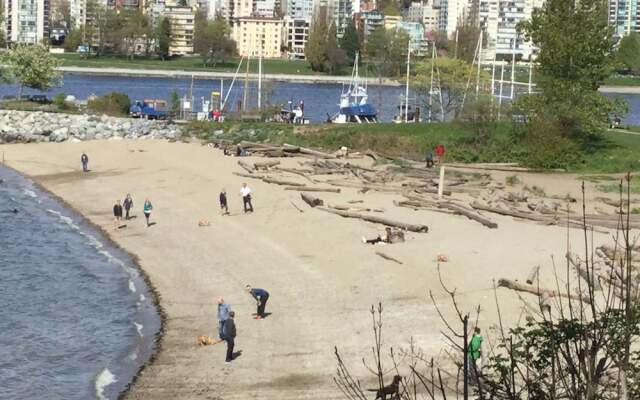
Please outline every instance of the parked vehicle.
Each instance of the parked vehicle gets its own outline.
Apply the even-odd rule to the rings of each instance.
[[[142,101],[136,100],[134,104],[130,108],[129,112],[130,116],[134,118],[157,119],[164,119],[168,118],[169,114],[167,109],[167,105],[166,101],[162,100],[154,99],[146,99]]]

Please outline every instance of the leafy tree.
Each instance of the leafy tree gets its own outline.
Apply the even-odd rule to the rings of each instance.
[[[79,46],[83,44],[83,32],[84,26],[79,29],[72,29],[69,33],[65,38],[64,45],[63,45],[66,52],[75,52]]]
[[[171,27],[169,19],[165,17],[161,17],[157,23],[154,33],[156,44],[156,53],[163,61],[170,56],[169,52],[171,36]]]
[[[344,51],[348,61],[351,65],[353,63],[356,53],[360,51],[360,38],[354,21],[351,19],[345,29],[344,34],[339,43],[341,49]]]
[[[122,115],[126,115],[129,113],[130,103],[131,103],[129,98],[126,94],[118,92],[109,92],[93,100],[89,101],[87,106],[91,110],[101,113],[118,116]]]
[[[617,53],[619,62],[628,70],[636,74],[640,74],[640,33],[632,32],[631,34],[622,38],[619,44],[618,53]]]
[[[25,86],[31,88],[43,91],[55,86],[61,81],[61,74],[55,69],[60,65],[60,61],[53,57],[45,46],[41,45],[30,45],[18,44],[17,46],[3,54],[2,61],[6,66],[8,78],[19,83],[19,89],[18,96],[21,97]]]
[[[431,77],[433,69],[433,89],[436,94],[432,94],[432,100],[435,108],[437,104],[437,113],[443,112],[446,116],[452,114],[456,117],[459,116],[462,106],[463,101],[467,101],[471,102],[475,97],[475,93],[471,94],[471,82],[475,83],[477,70],[464,60],[453,58],[441,57],[434,60],[429,59],[424,62],[417,65],[415,69],[416,76],[415,84],[416,89],[423,93],[425,99],[429,99],[429,92],[431,88]],[[490,76],[483,70],[480,76],[480,85],[483,86],[490,80]],[[465,92],[470,94],[465,96]],[[442,103],[439,102],[442,97]]]
[[[194,51],[200,55],[205,66],[214,66],[218,63],[222,63],[227,59],[236,54],[236,43],[229,36],[230,29],[225,19],[219,16],[213,21],[209,21],[201,12],[196,17],[194,32]]]
[[[96,52],[96,57],[114,50],[118,44],[122,41],[121,29],[124,24],[124,20],[118,12],[92,0],[87,2],[87,16],[88,20],[85,35],[85,40],[90,41]]]
[[[409,38],[408,34],[402,29],[397,29],[387,30],[381,26],[374,29],[368,38],[366,48],[367,52],[367,56],[377,64],[380,76],[387,75],[399,76],[403,65],[405,64],[406,54],[408,46]]]
[[[381,13],[385,16],[399,16],[401,15],[400,10],[396,4],[394,3],[389,3],[382,9]]]
[[[143,42],[145,49],[149,47],[152,34],[152,28],[148,16],[139,11],[126,11],[121,13],[121,17],[123,20],[120,35],[119,50],[128,55],[132,60],[135,54],[137,43]]]
[[[170,111],[171,113],[174,117],[178,115],[180,111],[180,98],[178,93],[175,89],[171,92],[170,97]]]
[[[595,134],[601,132],[606,125],[610,113],[622,113],[626,110],[622,104],[609,99],[599,93],[598,88],[614,69],[615,59],[613,32],[606,19],[607,3],[599,0],[568,1],[564,0],[548,0],[544,7],[534,12],[531,20],[521,24],[518,29],[524,33],[525,38],[540,48],[538,56],[538,87],[542,94],[535,96],[522,96],[517,103],[518,108],[534,122],[537,117],[552,121],[558,125],[558,132],[565,137],[575,140],[585,141]]]
[[[325,43],[328,29],[326,21],[321,10],[320,16],[314,21],[305,49],[305,55],[313,71],[323,71],[325,66]]]
[[[331,74],[335,74],[339,72],[341,68],[347,63],[347,57],[344,50],[339,47],[337,39],[337,30],[335,24],[332,23],[327,33],[324,49],[325,57],[325,62],[324,71],[325,71]]]
[[[475,57],[476,49],[481,31],[476,18],[470,17],[463,19],[463,23],[458,26],[457,32],[453,38],[452,43],[448,45],[448,48],[453,50],[454,56],[467,62],[472,63]]]

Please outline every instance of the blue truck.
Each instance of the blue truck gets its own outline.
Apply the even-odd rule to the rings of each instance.
[[[129,110],[130,116],[134,118],[155,119],[167,119],[169,116],[166,103],[164,100],[152,100],[146,99],[142,101],[136,100]]]

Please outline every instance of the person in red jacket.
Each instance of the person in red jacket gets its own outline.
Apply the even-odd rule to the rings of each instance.
[[[438,144],[435,149],[436,155],[438,159],[438,164],[441,165],[442,165],[444,159],[445,149],[444,145],[440,144]]]

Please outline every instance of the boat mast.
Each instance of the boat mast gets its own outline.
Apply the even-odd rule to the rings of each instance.
[[[482,56],[483,34],[482,29],[479,36],[478,50],[477,57],[477,66],[476,87],[476,100],[477,100],[479,96],[480,82],[481,64]]]
[[[222,103],[221,110],[220,109],[221,113],[224,109],[227,101],[232,89],[238,75],[240,68],[241,68],[244,57],[242,57],[239,63],[233,78],[226,96],[225,95],[224,100]]]
[[[495,72],[496,54],[494,50],[494,56],[492,64],[492,70],[491,89],[491,98],[490,96],[492,107],[492,111],[493,109],[494,98],[495,92]]]
[[[262,86],[262,49],[261,49],[259,58],[259,62],[258,67],[259,67],[258,78],[258,103],[257,101],[258,110],[261,110],[261,102],[262,92],[261,94]]]
[[[514,96],[515,75],[515,74],[515,43],[512,49],[512,60],[511,79],[511,88],[510,99],[513,100]]]
[[[436,49],[436,44],[435,39],[432,43],[431,66],[430,88],[429,89],[429,102],[428,121],[431,122],[432,120],[433,90],[434,76],[434,72],[436,57],[435,59]]]
[[[250,58],[248,55],[247,60],[246,69],[244,87],[243,98],[242,107],[242,111],[246,111],[247,103],[248,86],[249,80],[249,72]]]
[[[408,114],[409,94],[409,89],[410,67],[410,62],[411,44],[411,40],[408,41],[407,56],[406,81],[405,96],[405,123],[408,123]]]
[[[498,120],[500,120],[501,114],[501,106],[503,97],[503,93],[504,73],[504,68],[505,62],[503,61],[501,65],[501,72],[499,90],[498,114]]]
[[[533,60],[532,62],[530,58],[529,67],[529,78],[528,93],[531,94],[532,94],[532,83],[533,65]]]

